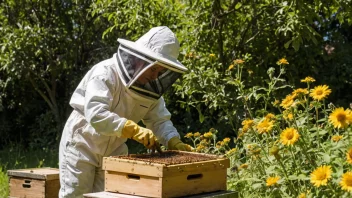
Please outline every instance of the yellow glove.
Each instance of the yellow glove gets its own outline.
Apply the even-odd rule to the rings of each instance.
[[[149,149],[151,149],[155,147],[158,143],[155,136],[151,130],[138,126],[139,125],[130,120],[126,120],[128,121],[125,124],[123,130],[122,128],[122,133],[121,137],[132,139],[142,144]]]
[[[175,137],[171,138],[168,142],[168,149],[173,150],[190,151],[192,151],[192,147],[190,145],[183,143],[178,137]]]

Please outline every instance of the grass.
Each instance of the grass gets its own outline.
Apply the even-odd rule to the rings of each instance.
[[[0,151],[0,197],[9,197],[9,186],[8,181],[7,170],[20,169],[34,168],[49,167],[54,168],[58,168],[58,148],[51,149],[47,148],[44,148],[40,150],[32,150],[23,148],[23,146],[19,145],[10,145],[5,149]],[[144,146],[136,142],[128,140],[127,144],[129,148],[129,153],[141,153],[146,152]]]
[[[8,197],[9,192],[8,179],[6,172],[5,173],[1,167],[0,168],[0,197]]]
[[[30,150],[24,149],[20,147],[15,147],[11,146],[11,148],[0,151],[0,197],[9,197],[9,186],[8,181],[7,170],[17,169],[36,168],[45,167],[58,168],[58,150],[56,149],[51,150],[47,149],[37,150]]]

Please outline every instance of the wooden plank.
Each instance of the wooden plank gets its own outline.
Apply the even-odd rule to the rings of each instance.
[[[16,197],[35,198],[44,198],[45,196],[45,181],[43,180],[35,180],[24,178],[17,178],[11,177],[10,180],[9,185],[10,193],[9,197]]]
[[[45,198],[57,198],[59,193],[60,187],[60,181],[58,180],[50,180],[45,182]]]
[[[205,193],[194,195],[183,197],[186,198],[238,198],[239,196],[238,197],[238,192],[232,191],[216,191],[218,192]]]
[[[192,152],[186,151],[172,150],[174,152],[184,153],[188,153],[194,155],[208,156],[220,159],[222,158],[226,158],[225,157],[224,155],[220,155],[210,154],[204,153]]]
[[[98,193],[93,193],[83,194],[84,198],[141,198],[141,196],[137,196],[124,194],[108,192],[96,192]]]
[[[163,165],[157,164],[131,160],[115,158],[104,157],[102,166],[103,170],[117,172],[123,172],[133,174],[141,175],[158,177],[162,177],[163,171]]]
[[[43,180],[54,180],[59,179],[59,169],[46,167],[44,168],[38,168],[26,169],[22,169],[8,170],[7,173],[10,176],[14,176],[19,177],[36,179]]]
[[[205,172],[198,171],[200,172],[190,175],[182,175],[164,178],[163,177],[162,184],[162,193],[163,197],[174,197],[183,196],[202,193],[207,192],[211,192],[219,190],[226,190],[227,186],[226,182],[227,176],[226,169],[221,169]]]
[[[114,172],[110,171],[105,171],[105,191],[115,192],[133,195],[141,195],[149,197],[161,197],[161,178],[142,175],[133,175],[129,173]]]
[[[165,166],[163,170],[163,177],[169,177],[176,176],[181,174],[183,175],[201,171],[202,172],[212,171],[212,170],[228,168],[230,167],[230,160],[225,158],[223,159],[212,160],[199,162],[181,164]]]
[[[234,191],[217,191],[215,192],[205,193],[194,195],[186,196],[182,196],[182,198],[236,198],[238,197],[238,193]],[[142,198],[142,196],[137,196],[124,194],[118,193],[109,192],[103,191],[105,192],[100,192],[84,194],[84,198]]]

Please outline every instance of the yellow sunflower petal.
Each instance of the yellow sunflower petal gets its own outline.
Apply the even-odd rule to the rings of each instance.
[[[352,172],[347,172],[342,175],[342,179],[340,183],[342,189],[349,192],[352,192]]]
[[[281,177],[276,176],[274,177],[268,177],[266,181],[266,185],[269,186],[271,186],[276,185],[280,178]]]
[[[331,171],[331,166],[322,165],[316,169],[311,173],[311,182],[313,185],[317,187],[322,186],[326,186],[328,181],[331,177],[332,169]]]
[[[326,85],[318,85],[320,86],[316,86],[313,90],[312,88],[310,95],[314,100],[318,100],[319,101],[324,99],[331,93],[331,89]]]
[[[287,128],[281,133],[280,138],[281,143],[288,146],[289,145],[293,145],[294,143],[298,141],[300,135],[299,134],[296,129],[292,128]]]
[[[342,107],[338,108],[336,108],[329,116],[329,122],[331,122],[335,128],[345,128],[350,124],[352,123],[352,115],[350,110],[348,109],[344,110],[344,108]]]

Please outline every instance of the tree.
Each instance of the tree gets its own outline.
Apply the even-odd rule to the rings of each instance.
[[[31,1],[26,0],[16,1],[8,0],[1,3],[0,14],[0,18],[2,23],[0,41],[1,45],[0,64],[0,71],[1,81],[0,85],[3,90],[1,97],[3,101],[7,101],[12,100],[15,106],[21,103],[23,98],[19,98],[11,97],[11,92],[23,92],[25,87],[26,92],[34,92],[39,95],[49,108],[54,116],[57,130],[56,139],[60,136],[66,116],[70,110],[68,106],[68,101],[74,89],[78,82],[84,74],[93,64],[110,55],[112,50],[110,46],[101,39],[102,31],[108,27],[103,23],[96,23],[94,18],[89,15],[90,1],[67,1],[63,0]],[[17,88],[11,90],[12,86]]]

